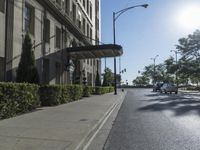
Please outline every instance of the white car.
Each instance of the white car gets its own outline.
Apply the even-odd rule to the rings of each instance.
[[[174,85],[169,83],[164,83],[160,89],[160,93],[164,93],[162,92],[166,93],[170,93],[170,95],[173,91],[176,95],[178,93],[178,89],[177,86]]]

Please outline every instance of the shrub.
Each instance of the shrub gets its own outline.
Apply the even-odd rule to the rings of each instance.
[[[111,69],[107,68],[105,68],[104,73],[105,71],[104,76],[103,82],[102,86],[106,87],[107,86],[111,86],[114,79],[113,73],[112,73]]]
[[[112,87],[109,87],[109,92],[114,92],[114,87],[110,86]]]
[[[82,96],[87,97],[88,97],[92,94],[97,94],[99,95],[115,91],[113,87],[93,87],[89,86],[73,85],[44,85],[39,88],[39,86],[34,84],[24,83],[0,83],[0,119],[2,119],[12,117],[17,115],[18,114],[30,111],[36,108],[41,105],[44,106],[52,106],[70,102],[75,101],[82,98]]]
[[[101,88],[103,87],[95,87],[95,91],[94,94],[101,95],[102,93],[101,92]]]
[[[100,77],[98,70],[97,70],[95,82],[95,86],[101,86],[101,82]]]
[[[35,65],[35,59],[34,52],[32,50],[32,44],[31,39],[28,33],[25,36],[22,47],[22,51],[20,60],[17,71],[16,80],[18,82],[38,83],[37,84],[39,83],[39,75],[37,69]]]
[[[112,87],[95,87],[95,91],[94,94],[101,95],[107,93],[113,92],[114,90],[114,88]]]
[[[44,106],[52,106],[61,104],[62,92],[62,87],[59,85],[43,85],[45,86],[41,86],[39,90],[40,96],[41,105]]]
[[[89,97],[92,93],[93,95],[93,87],[89,86],[83,86],[83,97]]]
[[[70,99],[71,101],[75,101],[82,98],[83,92],[83,87],[80,85],[71,85],[70,88],[70,92],[69,90],[70,94]]]
[[[42,106],[52,106],[61,104],[70,102],[75,101],[82,98],[83,93],[83,89],[81,85],[43,85],[45,86],[41,86],[39,91],[40,95],[40,99]]]
[[[15,116],[18,114],[27,112],[32,110],[39,106],[40,106],[40,104],[38,92],[39,87],[37,85],[25,83],[0,83],[0,119],[3,119]]]
[[[71,86],[67,85],[63,85],[62,88],[62,90],[60,102],[62,104],[67,103],[73,100],[70,99],[70,92]]]

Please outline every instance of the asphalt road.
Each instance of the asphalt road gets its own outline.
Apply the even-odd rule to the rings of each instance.
[[[106,142],[104,146],[104,150],[200,150],[200,96],[196,96],[183,94],[174,95],[176,94],[167,94],[153,93],[151,89],[132,89],[134,90],[129,90],[115,120]]]

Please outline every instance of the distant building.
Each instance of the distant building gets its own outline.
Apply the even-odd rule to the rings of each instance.
[[[29,31],[33,44],[33,49],[36,60],[36,64],[40,77],[41,83],[48,84],[83,83],[82,82],[83,77],[86,77],[89,85],[94,85],[97,69],[100,73],[101,67],[101,63],[100,59],[94,59],[72,60],[75,67],[73,74],[72,75],[72,70],[68,69],[67,64],[69,64],[69,60],[67,52],[68,51],[62,50],[67,47],[74,47],[90,45],[98,45],[98,41],[100,40],[100,0],[19,0],[0,0],[0,28],[1,26],[0,35],[0,81],[15,81],[16,75],[16,71],[19,62],[22,49],[22,44],[25,33]]]

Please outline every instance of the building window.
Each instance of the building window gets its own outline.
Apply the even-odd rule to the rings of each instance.
[[[90,39],[92,42],[93,37],[92,39],[92,28],[90,28]]]
[[[81,13],[82,12],[78,11],[78,27],[81,28]]]
[[[87,0],[87,12],[89,15],[89,0]]]
[[[61,29],[57,27],[56,28],[56,45],[55,43],[56,48],[61,48]]]
[[[72,10],[73,14],[73,21],[76,22],[76,6],[73,2]]]
[[[47,43],[50,43],[50,20],[49,19],[45,19],[44,22],[45,38],[45,42]]]
[[[64,40],[63,38],[64,43],[64,47],[67,47],[68,43],[68,35],[66,29],[64,32]]]
[[[56,0],[56,3],[61,6],[61,0]]]
[[[83,7],[85,8],[86,7],[86,3],[85,0],[83,0]]]
[[[43,59],[43,80],[45,84],[48,84],[49,82],[49,59]]]
[[[92,64],[93,60],[91,58],[90,60],[90,64],[92,67]]]
[[[0,57],[0,82],[4,80],[4,58],[2,57]]]
[[[3,12],[4,14],[5,10],[5,0],[0,0],[0,12]]]
[[[34,34],[34,32],[35,28],[34,30],[35,24],[35,11],[34,7],[26,3],[25,6],[24,12],[25,26],[25,31],[31,33],[33,36]]]
[[[87,24],[87,37],[89,37],[89,24]]]
[[[92,3],[90,1],[90,18],[92,21]]]
[[[87,72],[87,77],[88,85],[90,81],[89,76],[89,74],[91,73]]]
[[[86,28],[85,24],[86,24],[85,18],[83,18],[83,32],[85,36],[85,30],[86,32],[85,28]]]
[[[89,59],[87,59],[87,63],[89,66]]]
[[[94,58],[93,60],[93,64],[95,67],[96,63],[95,65],[96,60]]]
[[[98,66],[99,61],[97,60],[96,59],[97,68]]]
[[[70,2],[70,0],[65,0],[65,11],[68,15],[69,14]]]
[[[60,80],[61,70],[61,66],[59,62],[56,62],[55,67],[56,67],[55,71],[56,69],[56,84],[60,84]]]

